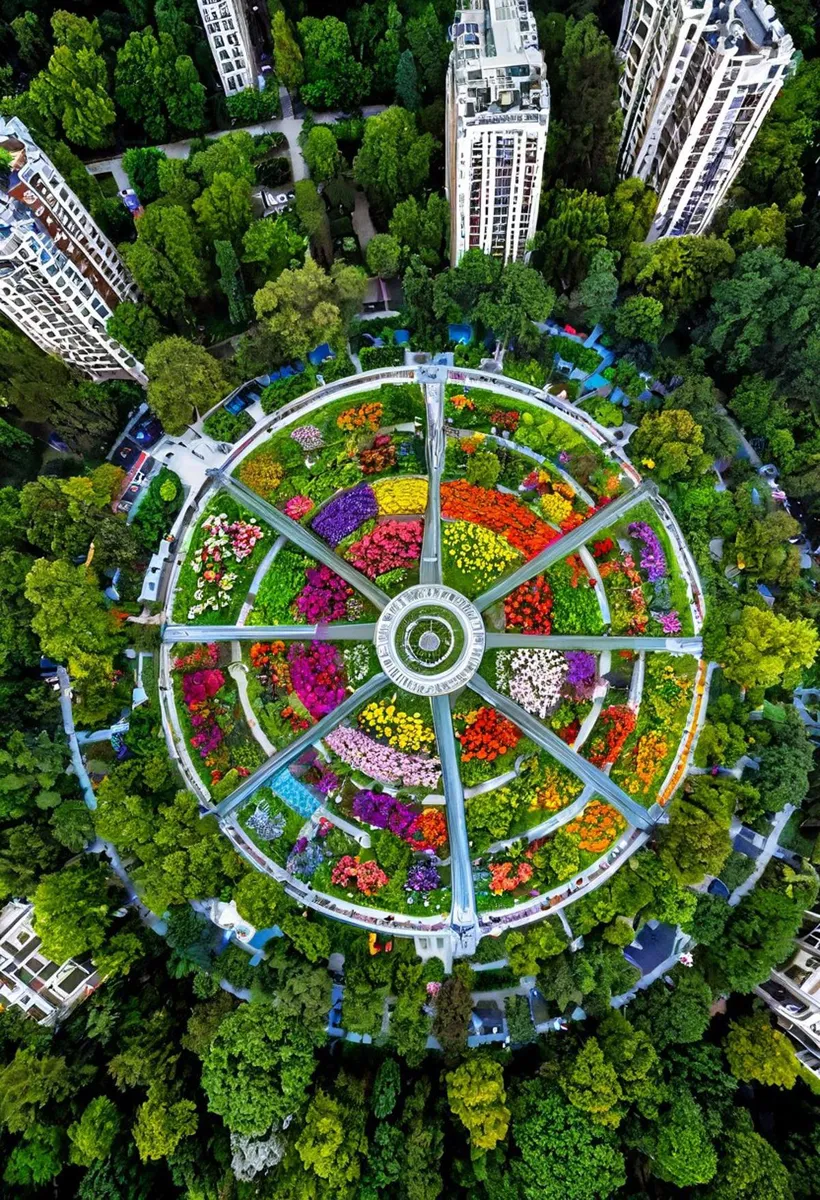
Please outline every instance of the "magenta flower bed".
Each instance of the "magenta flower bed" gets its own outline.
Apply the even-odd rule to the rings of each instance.
[[[664,551],[658,537],[652,528],[645,522],[639,521],[628,524],[628,533],[643,544],[640,555],[640,566],[646,573],[648,582],[652,583],[657,582],[665,577],[667,572],[667,565]]]
[[[325,643],[304,644],[294,643],[287,654],[293,688],[306,709],[315,719],[319,719],[335,709],[346,696],[346,677],[341,659],[334,647]]]
[[[407,787],[435,787],[440,777],[439,760],[408,754],[380,744],[359,730],[340,726],[324,739],[327,745],[343,762],[371,778],[387,783],[402,784]]]
[[[398,837],[405,838],[416,818],[415,811],[393,796],[367,790],[358,792],[353,802],[352,810],[354,815],[364,823],[383,829],[387,829]]]
[[[369,485],[363,483],[332,499],[311,521],[311,528],[330,545],[334,547],[366,521],[375,518],[378,513],[378,505],[372,489]]]
[[[298,612],[311,624],[338,620],[345,617],[347,601],[353,593],[352,587],[326,565],[306,570],[306,583],[295,602]]]
[[[409,521],[388,520],[378,525],[350,548],[346,556],[356,568],[372,579],[391,570],[410,567],[419,561],[423,537],[423,522],[419,520]]]

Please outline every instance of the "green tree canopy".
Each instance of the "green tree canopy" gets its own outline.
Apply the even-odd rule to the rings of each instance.
[[[42,877],[34,894],[34,927],[42,942],[43,953],[59,965],[70,958],[77,958],[102,946],[111,923],[112,913],[118,902],[118,894],[110,890],[108,874],[99,863],[86,861],[68,865],[58,872]]]
[[[304,54],[305,83],[301,87],[301,95],[306,104],[317,110],[354,109],[367,94],[371,78],[371,70],[354,60],[348,27],[338,17],[328,16],[323,18],[306,17],[298,22],[298,31]]]
[[[689,479],[704,472],[708,465],[708,457],[703,453],[704,437],[703,430],[686,410],[671,409],[660,412],[649,412],[645,414],[632,440],[633,453],[636,460],[653,472],[659,479],[664,481],[679,478]]]
[[[326,183],[337,175],[341,166],[341,159],[336,138],[331,129],[324,125],[314,125],[310,130],[305,141],[303,153],[312,177],[317,183]]]
[[[397,203],[423,187],[429,176],[431,158],[435,144],[431,134],[419,133],[414,115],[396,105],[367,120],[362,145],[354,161],[354,172],[357,180],[366,191],[373,202],[386,213],[392,210]]]
[[[491,1151],[506,1136],[511,1112],[505,1105],[506,1096],[501,1065],[487,1057],[473,1055],[455,1070],[446,1075],[448,1101],[451,1109],[468,1131],[472,1147],[477,1151]]]
[[[798,1077],[799,1066],[793,1045],[789,1038],[773,1026],[768,1011],[755,1013],[731,1022],[725,1044],[726,1056],[733,1075],[739,1080],[760,1082],[765,1086],[773,1086],[789,1089],[793,1087]]]
[[[98,22],[57,10],[52,17],[54,49],[47,66],[30,84],[29,97],[53,134],[60,125],[66,137],[77,145],[100,149],[111,141],[116,115],[110,92],[107,65],[101,53],[102,41]]]
[[[226,386],[220,364],[202,348],[179,337],[171,337],[153,345],[146,356],[145,367],[149,377],[148,401],[168,432],[173,435],[181,433],[190,420],[193,405],[205,412],[224,394]]]

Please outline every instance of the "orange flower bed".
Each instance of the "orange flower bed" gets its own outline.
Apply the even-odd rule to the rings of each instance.
[[[544,521],[512,496],[491,489],[487,489],[468,483],[465,479],[441,483],[442,515],[447,518],[463,520],[481,525],[500,535],[512,546],[523,554],[527,559],[531,559],[560,536]]]
[[[605,852],[626,827],[626,822],[617,809],[603,802],[593,801],[586,806],[581,816],[564,826],[567,833],[578,838],[579,848],[584,851],[597,854]]]
[[[626,741],[635,728],[636,716],[633,710],[626,706],[609,706],[602,712],[596,725],[586,758],[596,766],[601,767],[616,761]]]
[[[461,743],[461,760],[467,762],[475,758],[491,762],[505,754],[517,744],[522,734],[513,723],[501,716],[493,708],[483,707],[467,714],[464,719],[468,728],[456,735]]]
[[[359,406],[348,409],[342,412],[337,419],[337,427],[346,432],[371,431],[377,431],[381,424],[383,412],[383,405],[378,401],[364,403]]]
[[[496,895],[516,890],[520,885],[529,881],[533,874],[533,867],[527,863],[520,863],[514,868],[512,863],[508,861],[502,863],[490,864],[489,868],[491,879],[489,886],[490,892]]]

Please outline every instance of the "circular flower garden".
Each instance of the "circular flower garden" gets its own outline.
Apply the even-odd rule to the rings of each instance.
[[[297,899],[347,921],[409,935],[451,929],[465,948],[503,926],[533,921],[601,884],[644,841],[677,787],[694,744],[705,699],[706,665],[700,659],[701,593],[694,567],[670,512],[601,428],[574,406],[508,379],[442,369],[438,382],[419,384],[409,369],[358,377],[301,398],[259,426],[252,440],[228,456],[181,538],[168,592],[163,640],[166,734],[204,813],[216,811],[224,832],[254,866],[276,877]]]

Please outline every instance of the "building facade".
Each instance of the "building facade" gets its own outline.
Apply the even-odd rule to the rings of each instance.
[[[758,995],[765,1000],[777,1018],[779,1025],[790,1037],[794,1044],[798,1059],[820,1079],[820,912],[807,911],[797,938],[797,947],[791,959],[772,973],[770,979],[755,989]]]
[[[446,189],[451,208],[451,260],[455,266],[467,249],[478,248],[506,263],[527,258],[527,247],[536,230],[550,109],[550,96],[543,53],[539,49],[535,20],[525,0],[474,0],[471,9],[457,11],[450,35],[453,43],[446,83]]]
[[[94,380],[131,378],[143,383],[147,380],[140,362],[106,333],[106,322],[121,301],[137,299],[138,292],[121,258],[49,158],[32,139],[25,126],[17,119],[0,119],[0,146],[11,157],[10,167],[0,178],[0,310],[45,352],[56,355]]]
[[[770,4],[756,0],[625,0],[617,50],[623,65],[620,94],[624,117],[619,166],[621,177],[636,175],[652,186],[659,194],[657,214],[648,239],[706,232],[738,173],[748,150],[790,70],[794,55],[793,43]]]
[[[91,962],[83,963],[71,959],[59,965],[47,959],[40,949],[40,939],[35,932],[32,923],[33,905],[20,901],[11,901],[0,912],[0,1004],[3,1008],[17,1007],[26,1015],[40,1023],[52,1025],[65,1016],[75,1003],[91,994],[99,982]]]
[[[244,0],[198,0],[199,11],[225,94],[230,96],[247,89],[257,87],[257,63]]]

